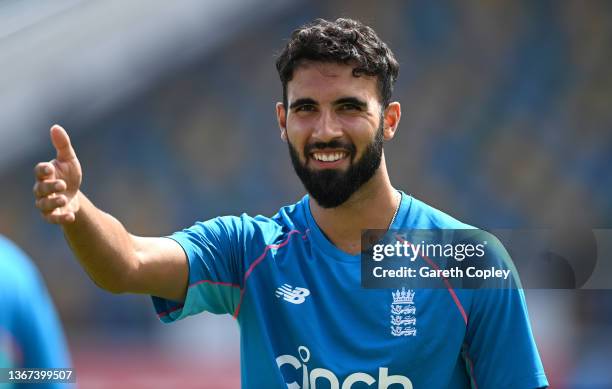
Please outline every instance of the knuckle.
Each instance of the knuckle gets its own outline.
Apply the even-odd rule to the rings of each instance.
[[[42,198],[38,200],[38,205],[37,207],[43,212],[47,212],[47,204],[46,199]]]
[[[44,199],[45,198],[40,198],[42,199],[38,199],[36,203],[37,208],[44,212],[46,207],[44,206],[46,205]]]
[[[44,188],[41,184],[37,184],[34,191],[35,196],[40,199],[41,198],[45,196],[44,189]]]
[[[42,200],[42,209],[46,212],[53,212],[57,207],[57,205],[55,203],[54,199],[50,199],[46,198]]]
[[[55,192],[55,186],[54,182],[45,182],[43,185],[43,189],[42,191],[44,195],[50,194]]]
[[[41,176],[47,174],[49,164],[45,162],[40,162],[35,166],[34,171],[36,175]]]

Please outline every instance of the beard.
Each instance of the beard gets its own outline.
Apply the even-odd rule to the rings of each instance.
[[[354,161],[356,150],[355,145],[334,140],[328,143],[318,142],[304,147],[304,157],[309,159],[313,150],[336,149],[340,148],[348,151],[350,160],[349,168],[345,172],[338,169],[330,169],[312,170],[302,163],[295,147],[288,141],[289,152],[294,169],[308,193],[314,198],[318,205],[324,208],[335,208],[344,203],[374,175],[381,163],[383,146],[383,123],[381,119],[381,123],[373,140],[366,148],[359,160]]]

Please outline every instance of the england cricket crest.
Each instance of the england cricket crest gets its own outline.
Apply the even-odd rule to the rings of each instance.
[[[417,332],[416,323],[416,308],[414,302],[414,298],[415,292],[411,289],[406,290],[403,286],[401,292],[399,289],[392,293],[393,302],[390,307],[390,323],[391,335],[396,336],[416,336]]]

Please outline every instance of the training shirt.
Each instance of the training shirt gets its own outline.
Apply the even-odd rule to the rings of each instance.
[[[198,223],[171,236],[186,252],[189,264],[189,285],[184,305],[153,296],[154,306],[161,320],[167,323],[204,311],[231,314],[239,323],[241,342],[241,376],[243,388],[388,388],[443,388],[536,388],[548,385],[532,334],[523,291],[519,289],[476,290],[434,289],[365,289],[361,287],[360,255],[350,255],[340,250],[325,237],[312,217],[308,194],[296,204],[284,207],[273,217],[225,216]],[[401,203],[391,229],[458,229],[471,227],[402,192]],[[390,321],[399,313],[411,320],[396,326]]]
[[[16,246],[0,234],[0,306],[2,310],[0,314],[0,368],[70,368],[71,364],[62,329],[52,302],[43,281],[35,267],[24,253]],[[74,387],[70,384],[65,384],[43,383],[45,384],[20,384],[19,387],[47,388]],[[8,387],[4,386],[0,382],[0,388]]]

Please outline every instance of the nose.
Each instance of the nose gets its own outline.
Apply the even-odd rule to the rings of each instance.
[[[325,110],[321,112],[318,119],[314,125],[312,136],[314,142],[322,142],[326,143],[331,141],[342,137],[343,133],[342,127],[333,112]]]

